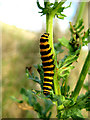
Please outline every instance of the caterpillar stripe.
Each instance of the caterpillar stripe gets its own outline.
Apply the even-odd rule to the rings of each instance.
[[[49,34],[47,33],[45,33],[41,36],[40,41],[40,51],[42,63],[44,72],[44,77],[43,88],[43,92],[46,96],[47,95],[49,94],[51,89],[52,89],[53,83],[53,81],[54,71],[53,71],[55,66],[54,65],[54,60],[52,59],[53,55],[52,53],[51,55],[51,50],[50,46],[48,42],[48,38]]]

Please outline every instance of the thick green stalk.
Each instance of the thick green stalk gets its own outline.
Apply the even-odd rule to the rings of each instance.
[[[90,64],[90,50],[85,61],[84,65],[80,74],[80,76],[75,88],[73,93],[72,96],[76,102],[76,100],[82,87],[86,76],[87,75]]]
[[[51,14],[46,14],[46,32],[49,33],[49,42],[50,46],[52,49],[52,53],[54,57],[53,56],[54,61],[54,65],[55,63],[56,64],[57,61],[55,61],[56,59],[55,58],[55,54],[53,42],[53,20],[54,16]],[[57,74],[56,65],[55,65],[54,74],[53,81],[54,79],[54,87],[55,93],[56,95],[60,95],[60,90],[57,78]],[[56,105],[58,109],[58,104],[56,101]],[[57,108],[57,112],[58,114],[58,110]]]
[[[49,33],[49,39],[50,47],[52,48],[52,52],[54,57],[53,60],[54,58],[54,63],[55,65],[57,61],[55,61],[55,54],[53,42],[53,20],[54,16],[51,14],[46,14],[46,32]],[[56,65],[55,67],[54,80],[54,85],[55,93],[56,95],[60,95],[60,90],[57,78],[57,74]]]
[[[46,32],[49,33],[49,40],[50,46],[52,49],[52,53],[54,53],[53,40],[53,16],[49,14],[46,14]]]

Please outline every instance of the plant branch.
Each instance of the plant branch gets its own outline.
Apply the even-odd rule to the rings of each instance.
[[[76,100],[82,87],[86,76],[87,75],[90,63],[90,51],[89,51],[86,59],[84,65],[80,74],[80,76],[75,88],[73,93],[72,96],[76,102]]]
[[[55,10],[54,8],[53,11],[50,13],[54,16],[57,12],[58,10],[67,0],[63,0],[59,2],[56,8],[55,6]]]
[[[86,95],[81,98],[78,98],[80,99],[76,101],[74,105],[73,103],[73,105],[64,107],[64,105],[61,109],[59,108],[58,108],[60,111],[67,110],[69,109],[77,106],[81,104],[80,103],[86,99],[86,97],[87,99],[90,93],[88,92]]]

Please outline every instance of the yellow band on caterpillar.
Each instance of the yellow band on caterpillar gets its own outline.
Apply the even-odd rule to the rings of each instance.
[[[50,53],[46,55],[42,55],[41,58],[44,57],[48,57],[52,55],[51,53]]]
[[[53,80],[53,77],[48,76],[44,76],[44,78],[48,79]]]
[[[43,68],[51,68],[55,66],[53,65],[49,65],[51,66],[43,66]]]
[[[43,39],[47,39],[49,38],[43,37],[40,38]]]
[[[51,90],[44,89],[45,92],[49,92]]]
[[[45,43],[41,42],[40,41],[40,45],[47,45],[49,43],[47,42],[43,42]]]
[[[42,61],[42,63],[52,62],[54,60],[50,59],[46,61]]]
[[[54,71],[44,71],[44,73],[50,73],[54,74]]]
[[[44,85],[44,87],[46,87],[50,89],[53,87]]]
[[[42,52],[50,50],[50,48],[45,48],[47,49],[40,49],[40,52]]]
[[[42,34],[47,37],[48,37],[48,34]]]
[[[52,82],[44,81],[44,83],[48,83],[52,85]]]

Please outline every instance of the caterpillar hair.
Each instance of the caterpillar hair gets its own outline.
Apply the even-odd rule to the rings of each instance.
[[[52,59],[53,55],[51,52],[51,50],[50,46],[48,42],[48,38],[49,34],[47,33],[45,33],[41,36],[40,41],[40,51],[42,63],[44,72],[44,77],[43,88],[43,92],[46,96],[47,95],[49,94],[51,89],[52,89],[53,83],[54,69],[55,65],[54,67],[54,60]]]

